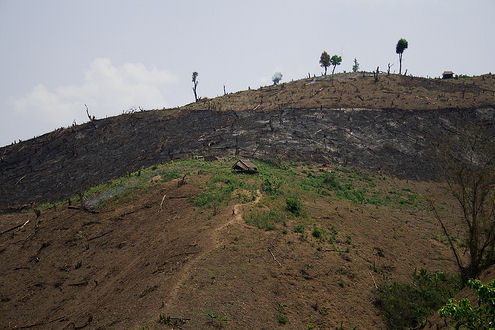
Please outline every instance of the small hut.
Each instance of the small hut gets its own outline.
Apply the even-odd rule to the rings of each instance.
[[[258,171],[257,166],[253,164],[250,160],[246,159],[240,159],[236,161],[236,163],[231,168],[237,172],[244,173],[257,173]]]
[[[454,73],[451,71],[444,71],[442,77],[442,79],[452,79],[454,77]]]

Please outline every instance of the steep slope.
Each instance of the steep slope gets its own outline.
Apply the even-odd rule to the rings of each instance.
[[[48,202],[67,198],[102,182],[150,165],[189,157],[193,155],[214,156],[239,155],[262,158],[280,156],[286,159],[313,161],[347,165],[389,173],[402,178],[431,179],[435,177],[435,167],[423,154],[430,141],[436,141],[441,134],[454,133],[466,124],[474,122],[491,126],[495,121],[495,79],[491,75],[459,81],[444,81],[391,75],[382,77],[376,84],[372,77],[344,76],[319,80],[303,80],[253,91],[246,91],[188,105],[180,109],[132,113],[55,131],[37,138],[0,149],[0,207],[19,204]]]

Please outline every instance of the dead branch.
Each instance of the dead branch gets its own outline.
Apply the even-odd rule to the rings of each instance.
[[[20,224],[10,228],[0,233],[0,236],[9,232],[17,229],[24,226],[25,225],[29,222],[29,220],[23,224]]]
[[[112,230],[110,230],[102,234],[95,236],[91,238],[87,239],[88,242],[102,237],[105,236],[110,233],[114,231]]]
[[[164,194],[161,201],[160,206],[160,208],[158,212],[160,212],[162,209],[163,204],[165,199],[167,195],[165,194]]]
[[[275,261],[276,261],[279,266],[282,267],[281,263],[278,261],[272,252],[270,248],[266,249],[269,251],[274,260]]]
[[[19,184],[26,176],[25,174],[24,176],[23,176],[19,179],[17,181],[15,185]]]
[[[20,230],[24,228],[30,221],[29,219],[17,230]]]
[[[368,269],[368,272],[370,275],[373,281],[375,288],[378,289],[378,287],[372,274]]]
[[[447,237],[449,244],[455,256],[457,264],[460,270],[464,270],[464,268],[461,262],[456,249],[455,248],[451,238],[447,230],[432,201],[430,199],[430,205],[433,211],[435,217],[440,224],[446,237]]]

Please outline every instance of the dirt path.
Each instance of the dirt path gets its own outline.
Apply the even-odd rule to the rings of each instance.
[[[255,205],[260,201],[262,196],[260,190],[256,191],[257,196],[254,201],[244,204],[237,204],[233,205],[232,214],[231,218],[226,222],[217,227],[214,228],[206,234],[207,238],[204,241],[208,243],[200,253],[199,253],[185,265],[177,276],[178,277],[176,282],[172,288],[164,306],[165,312],[175,301],[179,291],[183,283],[191,276],[193,267],[202,259],[210,253],[222,245],[222,239],[220,234],[228,227],[234,225],[242,224],[243,218],[243,206]]]

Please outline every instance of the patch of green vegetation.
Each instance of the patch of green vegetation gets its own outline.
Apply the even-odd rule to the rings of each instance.
[[[474,77],[464,74],[456,74],[454,77],[454,79],[470,79]]]
[[[387,323],[390,329],[395,329],[414,328],[418,326],[441,306],[446,303],[449,298],[457,293],[462,287],[459,277],[450,275],[440,272],[435,272],[431,273],[425,270],[419,272],[415,272],[412,276],[412,283],[392,282],[394,283],[381,285],[375,292],[375,304],[380,310],[387,320]]]
[[[261,190],[265,193],[269,195],[276,195],[281,193],[280,186],[281,188],[282,182],[279,178],[275,177],[265,177],[261,186]]]
[[[225,187],[222,189],[208,190],[201,193],[201,195],[192,202],[197,206],[210,208],[215,207],[219,205],[225,201],[229,201],[233,188],[231,187]]]
[[[208,316],[213,319],[215,319],[219,321],[225,322],[229,320],[228,319],[219,315],[212,313],[208,313]]]
[[[313,227],[312,236],[316,238],[321,238],[323,234],[323,230],[318,228],[315,224]]]
[[[280,315],[278,319],[279,323],[282,324],[286,324],[288,322],[288,318],[286,316],[282,315]]]
[[[297,197],[288,197],[285,199],[286,203],[286,210],[288,211],[297,217],[298,216],[300,216],[302,211],[302,204]]]
[[[445,318],[450,318],[451,325],[455,324],[456,329],[460,329],[464,328],[469,329],[495,329],[495,279],[485,284],[484,284],[479,280],[473,279],[469,279],[466,286],[470,287],[478,296],[477,305],[473,306],[470,300],[466,298],[461,299],[458,303],[455,299],[449,299],[448,303],[439,310],[439,315]]]
[[[236,190],[244,190],[251,191],[251,201],[256,197],[255,191],[259,188],[255,178],[249,174],[237,173],[233,172],[230,166],[226,166],[227,162],[219,163],[218,161],[217,166],[210,164],[208,170],[211,175],[201,195],[192,202],[197,206],[205,208],[212,208],[215,210],[221,205],[228,205],[232,198],[232,193]],[[242,203],[249,201],[249,197],[245,194],[238,192],[236,196]]]
[[[83,195],[88,208],[100,208],[105,207],[128,200],[132,199],[137,192],[142,193],[147,191],[151,184],[152,178],[159,177],[161,182],[169,181],[181,177],[178,171],[173,169],[171,170],[167,169],[165,165],[155,165],[130,173],[125,176],[116,179],[110,180],[103,184],[90,188]],[[76,202],[79,198],[75,198],[71,199]]]
[[[294,228],[294,232],[298,233],[303,234],[305,230],[305,225],[301,223],[298,223]]]
[[[330,244],[334,244],[337,238],[338,232],[335,226],[332,225],[330,228],[330,235],[329,242]]]
[[[276,224],[285,221],[286,215],[282,212],[274,210],[267,211],[261,210],[255,210],[248,213],[245,217],[246,222],[266,231],[273,230],[276,228]]]

